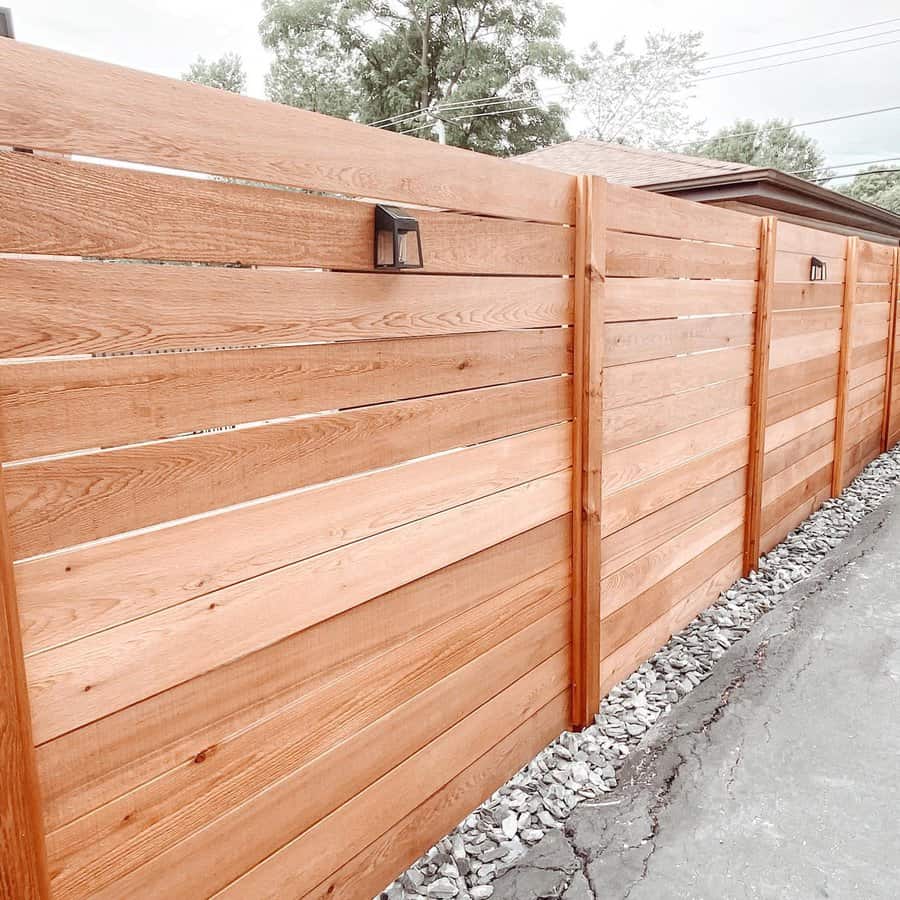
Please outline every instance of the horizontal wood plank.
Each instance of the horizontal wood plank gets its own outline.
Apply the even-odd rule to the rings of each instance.
[[[753,338],[753,317],[748,315],[671,319],[607,324],[604,328],[604,365],[609,367],[685,354],[751,345]]]
[[[842,257],[846,256],[846,238],[833,232],[803,226],[788,222],[779,221],[778,238],[778,250],[808,255]]]
[[[607,189],[607,200],[608,229],[640,234],[735,245],[754,248],[759,246],[759,227],[756,218],[713,206],[695,204],[691,201],[610,183]]]
[[[636,597],[707,549],[719,540],[737,529],[742,530],[746,498],[740,497],[709,516],[678,534],[620,570],[605,578],[602,583],[601,600],[601,613],[604,618],[629,603]]]
[[[766,407],[766,416],[765,421],[767,425],[773,425],[827,400],[837,396],[837,385],[838,379],[836,371],[832,376],[799,388],[769,398]]]
[[[517,770],[570,725],[567,691],[517,727],[512,733],[385,833],[304,896],[304,900],[325,900],[358,892],[363,896],[374,895],[396,875],[398,866],[411,864],[420,856],[423,846],[434,844],[468,813],[512,776]],[[287,859],[283,874],[284,882],[293,887],[293,860]],[[239,881],[235,889],[240,897],[243,889]]]
[[[17,564],[23,643],[27,654],[91,634],[366,537],[571,466],[571,425],[563,424],[461,449],[453,452],[292,493],[177,524],[34,559]]]
[[[675,398],[665,397],[644,403],[603,411],[604,452],[611,452],[724,414],[733,410],[748,406],[750,402],[750,375],[740,379],[718,383],[679,394]]]
[[[37,752],[48,830],[56,830],[173,769],[209,755],[208,749],[264,720],[290,704],[357,669],[368,660],[383,659],[405,691],[428,683],[527,624],[529,610],[542,602],[555,571],[571,570],[571,518],[566,515],[470,556],[285,639],[41,745]],[[365,705],[348,709],[351,730],[357,729],[359,716],[379,714],[378,695],[390,708],[396,698],[387,678],[371,668],[371,689],[358,695]],[[390,651],[405,643],[421,648],[426,664],[415,669],[398,666]],[[473,638],[482,605],[486,629],[479,640]]]
[[[745,468],[741,468],[712,482],[657,511],[640,519],[602,540],[601,548],[602,556],[601,576],[606,577],[687,528],[745,494],[747,473]]]
[[[704,353],[646,361],[608,368],[604,371],[603,388],[603,408],[609,410],[695,390],[705,386],[745,377],[751,374],[752,348],[748,346],[729,348],[713,353]]]
[[[781,446],[766,453],[763,474],[764,479],[768,479],[782,471],[790,465],[834,441],[835,423],[832,419],[794,438]]]
[[[773,284],[773,310],[777,311],[825,307],[840,307],[842,303],[843,291],[843,285],[825,282],[784,282]],[[780,222],[778,227],[782,227],[786,223]]]
[[[468,277],[381,273],[367,274],[275,269],[247,269],[94,262],[0,259],[0,358],[254,346],[278,343],[398,338],[567,325],[573,323],[572,280],[498,276]]]
[[[818,333],[796,335],[796,336],[772,340],[770,350],[770,369],[777,369],[825,356],[830,356],[839,352],[840,346],[840,330],[832,330]]]
[[[601,633],[601,655],[604,660],[662,616],[669,612],[678,601],[701,586],[741,551],[741,529],[736,529],[710,547],[658,582],[627,604],[604,618]]]
[[[747,465],[748,437],[744,437],[725,445],[687,460],[644,481],[640,481],[618,492],[604,495],[601,519],[604,538],[653,513],[666,507]]]
[[[803,334],[811,334],[824,331],[839,330],[841,326],[842,315],[840,307],[826,307],[814,309],[777,310],[773,313],[772,322],[772,339],[776,340]]]
[[[256,578],[59,647],[28,657],[27,664],[36,742],[41,743],[312,626],[426,574],[566,513],[571,507],[571,473],[567,470],[472,502]],[[415,545],[415,555],[404,551]]]
[[[607,275],[614,277],[725,279],[752,281],[757,277],[757,250],[747,247],[729,246],[609,231],[607,242]]]
[[[197,514],[292,489],[551,424],[571,418],[571,383],[563,377],[387,404],[266,425],[7,467],[7,491],[14,550],[17,559]]]
[[[150,891],[178,896],[208,895],[240,875],[355,796],[485,703],[497,703],[497,698],[536,669],[551,672],[560,685],[567,679],[570,614],[562,588],[548,593],[539,618],[529,609],[522,629],[422,689],[422,650],[415,647],[418,665],[392,660],[413,672],[414,686],[405,689],[385,668],[386,659],[358,669],[343,681],[291,708],[218,746],[200,772],[190,762],[50,836],[56,890],[65,897],[89,890],[94,896],[140,896]],[[374,690],[380,717],[362,709],[354,732],[347,734],[347,705],[359,706],[352,694],[364,695],[376,668],[392,685],[392,706],[386,707],[383,685]],[[474,621],[471,635],[483,646],[483,639]]]
[[[299,885],[310,886],[327,877],[406,816],[489,750],[497,736],[511,733],[520,722],[527,720],[559,694],[561,688],[568,688],[565,653],[554,658],[475,711],[374,784],[285,846],[217,896],[222,897],[271,897],[282,896]],[[336,896],[332,890],[324,896]]]
[[[824,356],[820,356],[783,366],[779,368],[770,370],[768,378],[769,397],[773,398],[787,392],[796,390],[835,375],[838,369],[839,354],[833,353]]]
[[[314,267],[359,271],[374,270],[374,205],[352,200],[38,157],[19,153],[1,153],[0,158],[0,201],[7,212],[0,224],[0,252],[227,264]],[[573,273],[574,231],[569,227],[417,210],[426,272],[479,274],[563,275]]]
[[[528,330],[434,337],[214,352],[162,354],[6,365],[0,392],[0,458],[12,460],[78,450],[142,442],[223,426],[368,405],[568,373],[572,371],[571,329]]]
[[[504,216],[574,224],[574,178],[551,170],[529,167],[372,128],[315,113],[93,61],[17,42],[5,49],[0,60],[0,145],[28,147],[297,186],[311,189]]]
[[[631,484],[642,481],[695,457],[702,455],[719,446],[723,446],[748,436],[750,409],[746,407],[648,441],[635,446],[604,454],[602,470],[604,493],[613,494]]]
[[[631,321],[686,316],[720,314],[749,314],[755,310],[756,284],[751,281],[713,281],[661,278],[608,278],[606,282],[603,308],[606,322]]]

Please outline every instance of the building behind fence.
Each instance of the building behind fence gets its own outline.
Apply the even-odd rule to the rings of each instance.
[[[18,897],[371,897],[561,731],[589,723],[602,697],[900,434],[895,352],[898,249],[455,150],[307,113],[4,41],[0,54],[0,144],[42,153],[0,152],[0,448],[2,455],[0,762],[1,893]],[[373,204],[360,196],[415,206],[427,267],[417,274],[373,272]],[[812,257],[825,263],[826,280],[810,281]],[[43,157],[43,152],[93,157],[101,163]]]

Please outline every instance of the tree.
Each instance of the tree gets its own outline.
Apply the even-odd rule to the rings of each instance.
[[[200,55],[181,78],[186,81],[197,83],[235,93],[242,93],[246,88],[246,77],[240,55],[233,53],[225,53],[220,59],[207,61]]]
[[[707,140],[691,149],[690,153],[710,158],[746,164],[757,167],[771,167],[810,180],[821,179],[832,173],[825,167],[825,155],[815,140],[791,127],[789,120],[771,119],[761,123],[748,119],[734,121],[733,125],[722,129]]]
[[[702,123],[692,121],[688,107],[691,86],[700,73],[698,66],[703,55],[701,48],[702,32],[669,33],[663,31],[646,35],[642,53],[633,53],[628,50],[624,39],[618,41],[608,54],[593,42],[581,58],[576,82],[570,97],[589,122],[586,135],[603,141],[644,146],[654,149],[667,149],[676,142],[697,134]]]
[[[540,103],[537,82],[540,78],[566,78],[572,59],[558,39],[564,18],[558,6],[544,0],[278,0],[265,0],[260,30],[264,46],[276,54],[265,84],[271,100],[368,123],[386,124],[390,129],[502,156],[517,154],[565,139],[565,111],[561,105]]]
[[[900,214],[900,167],[894,166],[874,165],[863,170],[847,185],[837,188],[838,191],[850,197],[876,205],[893,212]]]

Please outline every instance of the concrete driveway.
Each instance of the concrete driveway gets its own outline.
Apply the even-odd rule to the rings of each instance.
[[[900,895],[900,495],[896,492],[824,562],[821,572],[795,588],[721,659],[713,675],[662,719],[619,772],[620,787],[601,803],[578,807],[567,821],[565,833],[551,832],[495,884],[494,900],[537,900],[543,898],[627,900],[720,900],[724,898],[892,900]]]

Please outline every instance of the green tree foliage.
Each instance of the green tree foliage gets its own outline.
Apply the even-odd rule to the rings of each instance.
[[[604,141],[665,149],[698,133],[701,123],[692,121],[688,108],[691,87],[700,73],[702,32],[669,33],[662,31],[646,35],[643,49],[635,54],[628,50],[624,39],[617,42],[609,52],[605,52],[595,43],[590,45],[579,61],[578,79],[572,90],[572,100],[589,122],[585,135]]]
[[[772,167],[811,181],[821,179],[832,173],[825,167],[825,156],[818,144],[814,139],[792,128],[789,120],[771,119],[761,123],[748,119],[734,121],[733,125],[722,129],[707,140],[687,151],[693,154],[710,158],[741,163],[756,167]]]
[[[233,53],[225,53],[220,59],[207,61],[200,55],[181,78],[186,81],[197,83],[235,93],[243,93],[246,88],[246,77],[240,55]]]
[[[900,167],[895,166],[873,165],[861,171],[850,183],[838,188],[841,193],[859,200],[874,204],[890,211],[900,214]]]
[[[415,111],[417,115],[389,125],[393,129],[475,150],[502,155],[518,154],[565,139],[565,110],[558,104],[543,105],[536,98],[539,78],[565,79],[570,73],[570,56],[558,39],[564,18],[558,6],[544,0],[264,0],[260,31],[264,45],[276,55],[266,81],[267,94],[272,100],[372,124]]]

